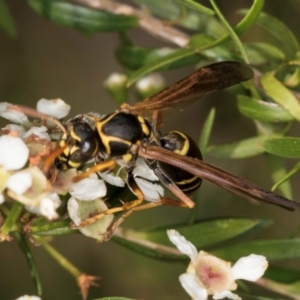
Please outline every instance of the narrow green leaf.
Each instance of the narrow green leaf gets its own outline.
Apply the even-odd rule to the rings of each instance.
[[[134,0],[132,1],[142,7],[146,7],[153,15],[157,16],[162,19],[172,21],[181,26],[198,32],[202,32],[214,37],[218,37],[225,33],[223,27],[216,18],[208,15],[201,14],[190,9],[183,10],[179,4],[172,0],[163,0],[165,1],[157,0]]]
[[[296,56],[297,51],[299,51],[299,44],[296,38],[290,29],[281,21],[276,18],[265,13],[261,13],[258,19],[257,18],[257,23],[264,28],[277,39],[280,43],[281,47],[280,47],[286,55],[288,60],[291,59],[295,58]],[[246,13],[246,11],[242,9],[241,13]]]
[[[146,240],[160,244],[167,245],[171,246],[172,245],[167,236],[166,231],[168,229],[175,229],[181,233],[186,239],[193,243],[196,247],[200,249],[209,246],[214,245],[241,235],[242,234],[248,233],[253,230],[261,229],[269,226],[271,221],[260,219],[232,218],[222,219],[199,222],[192,225],[176,225],[160,228],[153,230],[144,232]]]
[[[233,41],[236,47],[239,51],[245,62],[249,63],[249,60],[246,52],[244,47],[237,34],[227,21],[225,17],[224,17],[222,13],[219,9],[214,0],[210,0],[210,2],[212,5],[215,11],[221,22],[226,29],[229,35]]]
[[[215,40],[211,37],[202,33],[200,34],[196,34],[192,36],[189,43],[189,47],[196,49],[200,49],[203,48],[203,49],[200,54],[207,58],[219,61],[220,60],[240,60],[239,56],[232,51],[225,45],[221,45],[206,49],[206,46],[212,43],[214,43]]]
[[[15,201],[5,221],[2,225],[0,231],[1,234],[0,235],[4,237],[3,241],[8,234],[9,234],[13,227],[16,223],[20,216],[24,207],[24,205],[19,202]]]
[[[264,6],[264,0],[253,0],[253,4],[249,10],[245,10],[246,15],[234,28],[235,33],[239,35],[246,31],[251,27],[253,26],[255,22],[258,18]],[[207,46],[207,48],[211,48],[230,40],[230,35],[226,34],[214,42]]]
[[[128,87],[130,86],[139,79],[146,75],[147,74],[156,70],[162,68],[167,65],[174,63],[179,60],[185,58],[189,56],[194,55],[194,50],[190,49],[179,49],[164,57],[161,57],[157,59],[150,64],[148,64],[139,69],[135,72],[133,73],[129,76],[127,85]]]
[[[8,8],[4,0],[0,0],[0,27],[11,37],[16,37],[17,35],[17,30],[14,22],[11,16]]]
[[[163,48],[153,49],[149,48],[145,48],[134,46],[121,46],[116,49],[116,56],[118,60],[122,65],[131,70],[136,70],[146,65],[152,65],[155,61],[159,59],[163,59],[177,52],[179,49]],[[197,63],[201,58],[201,56],[195,53],[191,55],[177,60],[163,66],[156,71],[161,71],[171,69],[179,68]]]
[[[175,0],[175,2],[176,2],[183,6],[187,8],[189,8],[197,12],[208,15],[212,16],[215,15],[215,12],[212,10],[192,0]]]
[[[263,141],[261,145],[263,149],[267,152],[284,157],[295,158],[300,158],[300,138],[292,137],[283,137],[281,138],[273,138]]]
[[[42,294],[42,287],[41,283],[36,266],[32,253],[24,236],[18,232],[15,232],[14,234],[20,248],[24,254],[27,262],[29,266],[31,275],[34,282],[37,293],[40,297]]]
[[[279,187],[280,188],[286,184],[291,177],[300,170],[300,163],[298,163],[286,174],[287,173],[281,175],[283,176],[276,182],[272,188],[272,192],[273,191]],[[291,198],[293,197],[288,197]]]
[[[272,63],[277,63],[285,60],[285,55],[280,49],[273,45],[266,43],[250,43],[248,44],[244,44],[245,49],[247,54],[249,58],[249,61],[252,66],[269,65]]]
[[[41,236],[50,236],[61,235],[78,233],[80,231],[76,230],[75,230],[70,227],[70,220],[63,220],[65,221],[60,221],[52,223],[48,223],[43,225],[35,225],[31,226],[30,231],[32,235]]]
[[[277,282],[289,284],[292,283],[299,281],[300,277],[300,271],[298,270],[291,269],[277,266],[275,266],[272,265],[268,267],[264,275],[264,277],[268,278]]]
[[[287,122],[295,120],[284,108],[276,103],[263,101],[258,99],[256,99],[243,95],[237,95],[238,103],[238,108],[241,113],[247,117],[253,119],[268,122]]]
[[[203,157],[204,157],[207,151],[207,147],[211,133],[215,117],[215,108],[212,108],[209,113],[208,117],[206,119],[202,128],[201,134],[200,136],[199,147],[202,153]]]
[[[282,180],[282,178],[285,178],[287,174],[285,166],[282,158],[281,157],[272,155],[268,153],[265,153],[265,157],[269,167],[271,171],[272,178],[274,182],[278,182]],[[280,186],[279,187],[279,188],[284,197],[291,199],[293,198],[292,191],[292,189],[290,181],[288,181],[288,177],[286,180],[279,185],[276,184],[276,187]]]
[[[290,239],[288,240],[267,240],[246,242],[223,248],[212,252],[212,254],[227,260],[231,261],[235,261],[244,256],[252,254],[257,254],[266,256],[269,262],[274,261],[289,259],[298,258],[300,257],[300,239]]]
[[[64,26],[79,30],[86,33],[101,32],[121,31],[133,28],[138,25],[138,19],[135,17],[112,14],[104,11],[96,10],[81,6],[73,3],[42,0],[27,0],[30,6],[37,12],[49,20]]]
[[[273,72],[266,72],[261,78],[261,84],[263,88],[266,92],[268,96],[287,110],[296,120],[300,121],[300,106],[299,102],[292,92],[283,85],[275,76]]]
[[[162,228],[153,229],[150,231],[137,231],[122,229],[123,237],[116,235],[114,235],[112,239],[119,244],[129,249],[146,256],[158,259],[173,260],[189,260],[187,256],[183,255],[177,251],[167,237],[167,229],[176,229],[188,240],[192,242],[197,248],[201,249],[202,247],[212,245],[238,236],[265,228],[269,226],[271,222],[267,220],[235,218],[231,218],[227,219],[223,219],[210,221],[206,221],[189,226],[173,225],[166,226]]]
[[[208,147],[208,154],[216,157],[225,158],[230,158],[239,159],[254,156],[260,154],[264,152],[264,150],[261,146],[261,145],[267,137],[265,136],[257,136],[259,137],[255,137],[242,140],[234,143],[221,145],[219,146],[212,146]]]

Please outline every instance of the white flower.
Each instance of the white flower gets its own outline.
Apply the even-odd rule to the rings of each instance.
[[[37,110],[42,113],[52,116],[58,119],[60,119],[64,117],[69,114],[70,109],[70,105],[66,104],[63,100],[58,98],[59,99],[46,100],[48,99],[40,99],[37,103]]]
[[[7,183],[7,187],[15,193],[19,195],[23,194],[24,193],[31,187],[32,183],[32,176],[30,172],[25,171],[21,171],[13,174],[9,177]]]
[[[48,181],[43,172],[39,168],[35,166],[36,167],[27,168],[17,172],[10,176],[13,178],[9,177],[8,181],[9,185],[7,190],[7,194],[12,198],[16,200],[25,205],[30,206],[36,207],[40,205],[41,201],[48,195],[50,188]]]
[[[51,139],[48,133],[47,134],[48,129],[44,126],[39,126],[41,127],[31,127],[23,136],[24,139],[32,135],[34,135],[40,138],[41,139],[45,139],[49,141],[51,140]]]
[[[124,187],[125,185],[125,184],[122,178],[119,176],[111,172],[112,173],[104,173],[98,172],[99,176],[101,176],[103,180],[112,185],[120,187]]]
[[[159,181],[158,177],[154,174],[153,170],[150,169],[144,160],[145,159],[138,159],[136,163],[136,167],[133,171],[134,177],[137,184],[142,191],[144,195],[146,200],[150,202],[154,202],[159,201],[164,194],[164,190],[162,186],[161,185],[156,183],[152,183],[151,181]]]
[[[164,77],[161,74],[157,73],[150,73],[139,80],[137,81],[136,86],[137,92],[139,93],[142,98],[146,98],[160,91],[164,88],[165,88],[166,84]]]
[[[15,137],[7,135],[4,135],[0,137],[0,165],[1,165],[7,170],[17,170],[23,168],[26,163],[28,159],[29,155],[29,150],[23,140],[18,137]]]
[[[5,102],[1,102],[0,105],[0,116],[12,122],[17,124],[21,124],[28,123],[29,121],[27,117],[23,112],[12,110],[7,110],[7,106],[12,104]]]
[[[68,201],[68,212],[70,217],[76,226],[78,226],[84,221],[92,215],[98,214],[109,209],[105,203],[101,198],[95,199],[92,201],[80,201],[72,197]],[[79,231],[83,234],[89,237],[96,239],[100,242],[106,240],[107,235],[109,227],[110,227],[115,215],[111,214],[105,216],[89,225],[88,225],[83,228],[79,228]]]
[[[19,125],[13,124],[7,124],[3,129],[2,127],[2,131],[6,133],[6,132],[9,133],[17,133],[18,135],[18,137],[22,138],[24,134],[26,131],[24,127]]]
[[[48,220],[52,220],[58,218],[59,216],[56,211],[56,209],[60,206],[61,202],[60,198],[59,198],[58,194],[51,192],[53,193],[50,193],[40,201],[39,205],[35,207],[36,206],[25,206],[26,209],[30,212],[39,215],[45,216]]]
[[[106,194],[107,190],[104,181],[99,179],[98,178],[96,174],[92,174],[87,178],[85,178],[76,183],[73,183],[70,188],[70,192],[71,196],[79,200],[91,201],[97,198],[104,197]]]
[[[104,82],[104,86],[109,89],[119,88],[120,87],[124,87],[126,84],[128,78],[127,75],[123,74],[124,73],[119,73],[115,72],[108,76],[108,77]]]
[[[22,296],[16,299],[17,300],[41,300],[41,298],[36,296],[33,296],[26,295]]]
[[[203,300],[207,299],[208,295],[213,295],[214,300],[227,298],[235,300],[240,300],[241,298],[237,295],[231,292],[238,287],[234,280],[243,279],[250,281],[256,281],[263,275],[268,266],[268,262],[264,256],[252,254],[246,257],[243,257],[238,260],[232,268],[230,263],[220,259],[203,251],[197,252],[195,246],[188,241],[175,230],[168,230],[167,232],[170,240],[182,253],[189,256],[191,260],[186,273],[180,275],[179,279],[186,292],[195,300]]]

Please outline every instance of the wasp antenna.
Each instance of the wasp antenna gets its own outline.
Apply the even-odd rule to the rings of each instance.
[[[13,105],[11,104],[7,106],[8,111],[9,110],[13,110],[22,112],[27,115],[35,118],[39,118],[43,120],[50,120],[56,124],[61,131],[65,134],[67,133],[66,129],[61,122],[57,119],[53,117],[42,113],[37,111],[37,110],[24,106],[20,105]]]
[[[65,145],[53,151],[47,158],[44,163],[42,170],[45,173],[43,174],[47,174],[51,166],[56,158],[70,145],[66,144]]]

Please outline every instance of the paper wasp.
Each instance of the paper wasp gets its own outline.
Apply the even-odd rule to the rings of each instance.
[[[182,102],[201,97],[211,92],[226,88],[252,78],[254,73],[249,66],[238,62],[226,61],[205,66],[159,93],[132,106],[124,104],[115,112],[100,118],[87,114],[78,116],[64,124],[64,132],[59,144],[63,152],[56,158],[55,163],[57,169],[63,171],[69,168],[78,168],[94,157],[96,164],[88,171],[83,173],[75,178],[76,182],[94,172],[111,172],[117,164],[125,167],[128,175],[127,184],[136,196],[136,200],[125,203],[120,207],[109,209],[83,222],[81,226],[85,226],[106,215],[120,211],[127,211],[120,220],[115,223],[111,232],[129,215],[135,211],[145,209],[164,204],[183,206],[190,208],[194,207],[194,203],[188,196],[200,186],[202,179],[208,180],[225,190],[249,200],[257,200],[271,203],[292,211],[300,208],[300,204],[265,190],[250,182],[201,161],[201,153],[196,144],[185,134],[175,131],[162,136],[157,127],[157,121],[161,112]],[[133,172],[138,157],[142,157],[164,185],[168,187],[181,201],[175,201],[162,197],[159,202],[143,204],[144,196],[134,179]],[[95,130],[87,123],[86,117],[91,118],[95,124]],[[152,114],[152,119],[145,116],[145,112]]]

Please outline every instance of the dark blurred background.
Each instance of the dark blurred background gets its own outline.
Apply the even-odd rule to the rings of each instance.
[[[70,117],[82,112],[96,111],[104,114],[115,110],[116,106],[104,91],[103,81],[111,72],[122,71],[114,57],[114,51],[118,43],[117,34],[111,33],[86,36],[71,29],[59,26],[40,17],[28,7],[24,0],[8,0],[7,2],[18,29],[18,37],[12,40],[0,30],[0,100],[35,107],[35,103],[41,98],[61,98],[72,106]],[[111,241],[99,245],[93,240],[78,234],[55,238],[53,245],[84,272],[102,277],[99,287],[90,289],[89,299],[111,296],[122,296],[137,299],[189,299],[177,280],[178,276],[185,271],[186,265],[163,262],[144,257],[122,247]],[[233,95],[227,92],[219,92],[198,102],[193,108],[165,121],[165,130],[178,129],[189,133],[197,141],[204,121],[211,107],[216,107],[217,113],[211,143],[215,144],[229,142],[255,135],[255,128],[251,121],[239,115]],[[255,206],[205,182],[200,192],[201,208],[198,213],[200,219],[224,216],[234,216],[270,218],[274,219],[274,226],[264,232],[264,238],[284,238],[299,222],[299,214],[292,214],[279,208],[264,204]],[[14,299],[24,294],[35,294],[34,286],[25,260],[15,241],[1,243],[0,254],[1,260],[0,299]],[[81,299],[76,283],[41,247],[32,247],[44,289],[43,299]],[[267,188],[272,187],[270,176],[261,178],[260,174],[265,174],[266,164],[262,156],[241,160],[226,160],[207,157],[209,162],[255,182]],[[172,207],[162,207],[157,209],[141,212],[133,216],[125,222],[124,226],[136,229],[187,221],[189,214],[188,210]],[[300,1],[266,0],[265,11],[284,21],[299,39],[299,25]],[[228,0],[217,3],[233,25],[240,19],[234,12],[239,8],[249,8],[253,1],[234,1]],[[140,29],[130,31],[130,36],[137,45],[159,47],[168,44],[151,37]],[[169,85],[192,72],[194,68],[186,68],[165,73]],[[248,40],[255,41],[264,40],[266,33],[258,26],[242,37]],[[287,262],[284,266],[293,266],[295,262]],[[299,131],[294,127],[294,135],[299,135]],[[294,180],[295,189],[298,183]]]

